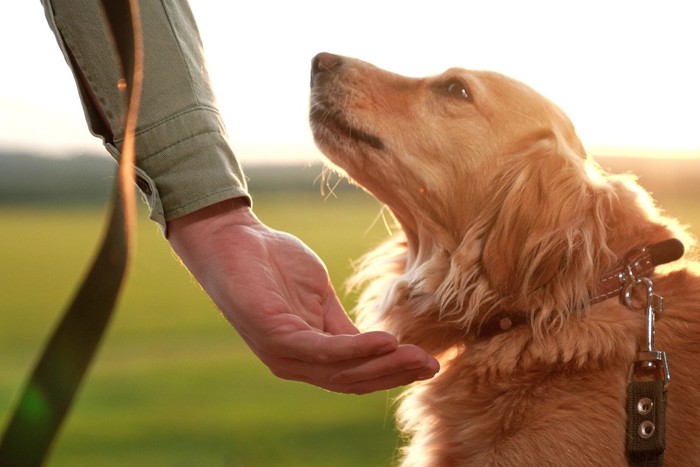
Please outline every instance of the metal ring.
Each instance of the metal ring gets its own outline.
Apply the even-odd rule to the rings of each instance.
[[[653,284],[651,280],[647,278],[643,277],[641,278],[637,278],[632,282],[626,286],[623,292],[623,296],[625,305],[632,309],[643,310],[648,302],[649,298],[653,292]],[[642,304],[635,306],[632,295],[634,290],[638,285],[644,285],[646,294],[646,301]]]

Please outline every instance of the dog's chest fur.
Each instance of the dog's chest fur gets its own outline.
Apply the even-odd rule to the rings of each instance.
[[[551,341],[535,342],[527,329],[518,330],[467,346],[447,358],[440,375],[432,381],[421,383],[407,393],[399,411],[399,419],[414,436],[405,461],[406,465],[531,465],[547,465],[547,459],[557,459],[567,465],[597,465],[602,456],[608,462],[624,454],[624,422],[625,389],[628,365],[620,362],[632,361],[637,341],[618,328],[617,348],[595,348],[597,339],[590,335],[590,346],[584,344],[575,349],[563,346],[573,336],[562,336]],[[566,445],[569,453],[558,452]],[[617,330],[607,330],[615,335]]]
[[[441,373],[432,380],[416,384],[403,395],[398,414],[399,424],[412,438],[406,450],[403,465],[438,466],[463,465],[497,466],[528,465],[562,465],[626,465],[625,451],[626,391],[630,367],[635,358],[640,336],[645,332],[642,314],[626,308],[613,299],[596,306],[586,316],[570,318],[560,331],[537,339],[530,328],[524,326],[483,339],[464,343],[441,357]],[[657,280],[672,307],[659,322],[657,332],[659,345],[668,350],[673,363],[674,354],[682,386],[670,392],[669,405],[685,406],[692,395],[694,384],[700,384],[698,376],[691,382],[681,372],[689,363],[682,361],[682,349],[675,348],[673,337],[689,330],[685,319],[679,318],[691,304],[676,298],[679,291],[692,292],[692,277],[684,271]],[[700,427],[687,425],[687,417],[678,412],[668,418],[669,430],[687,433]],[[675,437],[667,442],[670,448],[678,442]],[[667,288],[665,283],[676,281],[676,286]],[[677,280],[681,277],[688,281],[685,286]],[[683,443],[698,443],[685,437]]]

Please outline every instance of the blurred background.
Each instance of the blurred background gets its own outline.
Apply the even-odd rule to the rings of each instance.
[[[353,261],[387,235],[379,203],[341,180],[330,195],[321,178],[321,156],[312,143],[307,121],[309,61],[322,50],[361,58],[386,69],[413,76],[436,74],[451,66],[492,69],[525,81],[559,104],[572,118],[589,153],[613,172],[634,172],[668,214],[679,217],[696,235],[700,234],[700,117],[700,64],[694,58],[700,37],[689,2],[603,1],[569,2],[373,1],[357,0],[349,4],[308,1],[219,2],[212,0],[191,0],[209,60],[210,73],[236,151],[249,177],[257,215],[269,225],[296,234],[323,258],[348,310],[353,306],[354,296],[341,293]],[[392,421],[396,390],[365,396],[343,396],[273,377],[250,352],[176,260],[143,208],[139,216],[137,248],[131,274],[104,344],[55,447],[49,466],[390,466],[400,443]],[[0,10],[0,43],[4,65],[0,80],[0,422],[3,426],[38,352],[84,273],[100,237],[116,166],[87,131],[71,74],[44,19],[39,1],[14,3],[11,13]]]

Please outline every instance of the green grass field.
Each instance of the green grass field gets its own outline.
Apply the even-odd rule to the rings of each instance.
[[[330,466],[389,465],[397,444],[391,411],[392,395],[381,393],[362,397],[333,394],[304,384],[278,380],[255,358],[178,263],[155,226],[141,214],[136,255],[130,279],[98,359],[61,434],[49,466]],[[29,369],[94,250],[104,215],[101,210],[80,208],[0,208],[0,412],[3,425]],[[268,224],[297,234],[325,258],[339,289],[350,268],[350,262],[384,235],[381,227],[370,228],[379,210],[375,201],[354,194],[341,199],[285,195],[279,198],[257,196],[256,211]]]
[[[393,391],[363,396],[336,395],[302,384],[275,379],[249,351],[175,259],[156,227],[141,213],[137,250],[128,284],[103,347],[54,450],[50,466],[390,466],[399,442],[393,423]],[[0,393],[0,423],[4,424],[35,357],[85,269],[100,234],[104,213],[98,208],[58,207],[0,207]],[[324,200],[318,195],[280,193],[255,197],[256,212],[268,225],[297,234],[324,258],[339,292],[354,260],[386,235],[376,202],[360,194],[347,193]],[[695,199],[677,194],[656,193],[669,214],[680,216],[699,235],[700,218]]]

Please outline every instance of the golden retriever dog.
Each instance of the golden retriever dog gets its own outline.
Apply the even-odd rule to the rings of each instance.
[[[310,119],[316,143],[330,161],[392,210],[401,231],[361,261],[356,280],[366,285],[357,307],[358,321],[364,329],[379,328],[394,333],[400,342],[418,345],[440,358],[442,370],[433,379],[414,383],[399,400],[398,425],[407,439],[401,458],[405,466],[624,466],[639,460],[625,448],[634,435],[654,436],[655,424],[635,426],[627,436],[627,389],[629,381],[664,380],[657,370],[671,369],[665,424],[657,420],[659,438],[665,430],[665,466],[700,465],[700,279],[697,266],[683,258],[679,238],[689,251],[692,242],[675,221],[662,215],[631,176],[609,175],[587,156],[571,122],[559,108],[524,84],[497,73],[454,68],[431,78],[407,78],[354,59],[323,53],[313,58]],[[644,349],[666,351],[668,367],[659,355],[649,363],[636,363]],[[642,399],[631,409],[646,414],[655,401],[661,415],[663,401]],[[655,332],[655,347],[648,349],[649,328]],[[664,311],[652,293],[665,297]]]

